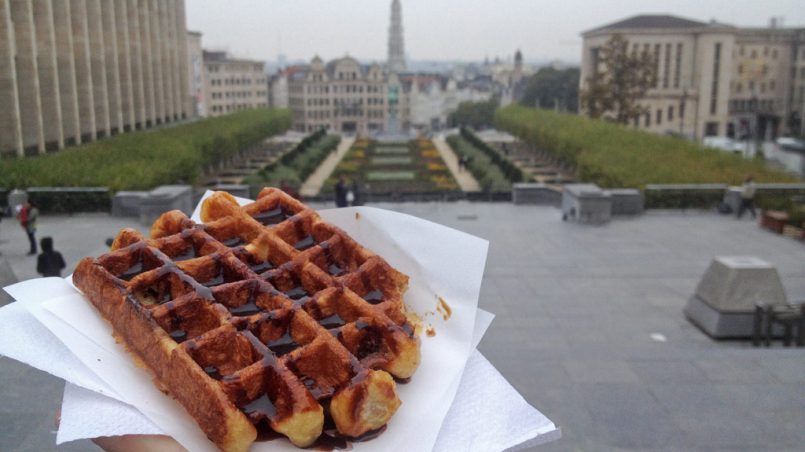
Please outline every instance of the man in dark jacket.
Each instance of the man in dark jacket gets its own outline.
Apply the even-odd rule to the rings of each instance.
[[[61,254],[53,249],[53,239],[50,237],[43,237],[40,242],[42,253],[38,256],[37,267],[37,272],[44,277],[48,277],[52,276],[59,277],[61,276],[61,270],[65,267],[65,263]]]
[[[348,204],[347,199],[347,187],[343,176],[340,176],[334,188],[335,194],[335,201],[336,207],[347,207]]]

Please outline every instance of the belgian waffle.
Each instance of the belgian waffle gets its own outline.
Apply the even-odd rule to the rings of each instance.
[[[121,229],[108,254],[81,260],[72,278],[131,350],[154,372],[156,385],[180,402],[218,448],[229,451],[247,450],[262,429],[277,432],[301,448],[315,443],[331,420],[340,436],[357,440],[384,427],[400,405],[395,380],[410,379],[420,362],[419,340],[401,299],[409,278],[391,267],[384,259],[360,245],[340,229],[323,221],[314,211],[277,189],[265,188],[254,202],[242,207],[227,193],[217,192],[203,202],[200,225],[178,211],[166,212],[153,224],[149,240],[133,229]]]

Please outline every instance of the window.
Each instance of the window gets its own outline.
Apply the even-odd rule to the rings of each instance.
[[[753,59],[757,58],[757,51],[753,49],[751,53],[751,58]]]
[[[663,88],[668,88],[670,80],[669,79],[670,70],[671,54],[671,47],[672,47],[670,43],[665,45],[665,49],[663,69]]]
[[[715,44],[714,54],[713,73],[712,84],[711,89],[710,112],[714,116],[717,112],[717,100],[719,84],[720,68],[720,61],[722,44],[720,42]]]
[[[742,84],[741,82],[737,82],[735,86],[735,92],[737,93],[741,93],[742,91]]]
[[[774,90],[776,89],[776,82],[773,80],[771,80],[769,85],[769,89],[773,91]]]
[[[660,59],[661,45],[659,44],[655,44],[654,52],[655,64],[655,88],[659,88],[659,69]]]
[[[657,125],[660,125],[662,122],[662,109],[657,109],[656,112],[656,121]]]
[[[673,106],[669,106],[667,112],[667,117],[668,121],[673,121],[674,117],[674,108]]]
[[[646,113],[645,116],[645,127],[650,127],[651,125],[651,117],[650,113]]]
[[[681,70],[681,63],[682,59],[683,43],[678,43],[676,47],[675,65],[674,72],[674,88],[679,88],[680,84]]]

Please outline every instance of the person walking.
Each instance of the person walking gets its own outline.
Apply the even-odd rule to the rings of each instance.
[[[737,214],[737,218],[740,219],[747,208],[755,220],[756,214],[754,203],[754,199],[756,188],[752,175],[748,175],[746,178],[742,186],[741,197],[741,202]]]
[[[348,203],[347,200],[347,187],[343,176],[339,176],[338,182],[336,183],[334,188],[335,194],[335,203],[337,208],[347,207]]]
[[[21,225],[25,230],[29,240],[30,248],[28,255],[37,255],[37,247],[35,235],[36,229],[36,222],[38,218],[38,209],[34,204],[29,201],[25,201],[18,214],[18,219]]]
[[[44,277],[61,277],[61,271],[66,266],[61,253],[53,249],[53,239],[50,237],[43,237],[40,243],[42,251],[37,260],[37,272]]]

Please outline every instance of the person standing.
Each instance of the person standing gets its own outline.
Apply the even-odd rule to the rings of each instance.
[[[741,218],[745,210],[749,209],[753,219],[756,218],[756,213],[754,203],[754,199],[756,188],[752,175],[748,175],[742,186],[741,197],[741,202],[737,214],[737,219]]]
[[[40,243],[42,252],[38,257],[37,264],[37,272],[44,277],[49,277],[53,276],[57,277],[61,277],[61,271],[66,266],[61,253],[53,249],[53,239],[49,237],[42,238]]]
[[[34,204],[29,201],[25,201],[18,214],[18,218],[22,227],[25,230],[29,240],[30,248],[28,255],[37,255],[37,246],[35,237],[36,227],[36,222],[38,218],[38,209]]]
[[[336,183],[334,188],[335,194],[335,201],[336,207],[347,207],[347,187],[343,176],[339,176],[338,182]]]

